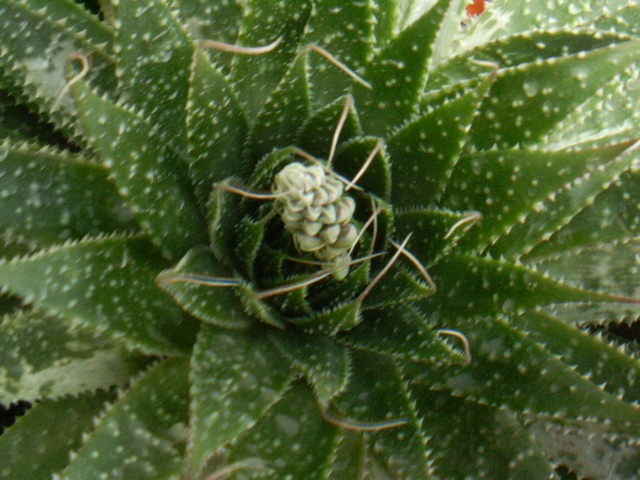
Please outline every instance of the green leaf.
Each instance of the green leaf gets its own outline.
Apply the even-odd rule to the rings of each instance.
[[[532,442],[526,430],[516,422],[515,418],[508,412],[473,402],[431,389],[427,385],[416,383],[411,385],[410,392],[420,423],[421,434],[427,438],[434,470],[439,478],[463,479],[468,478],[489,478],[493,480],[546,480],[555,477],[550,463],[539,447]]]
[[[307,333],[314,334],[334,335],[336,333],[343,330],[349,330],[357,325],[362,321],[360,304],[356,301],[350,301],[341,303],[336,306],[328,307],[320,311],[307,316],[288,319],[291,324]]]
[[[300,382],[295,382],[280,401],[271,408],[261,420],[249,431],[239,437],[230,450],[227,462],[232,463],[250,458],[258,459],[264,463],[263,470],[243,470],[243,478],[284,478],[318,480],[325,478],[327,466],[333,454],[334,440],[338,434],[338,429],[324,421],[317,408],[311,389]]]
[[[89,89],[83,82],[77,82],[72,88],[81,116],[81,122],[90,142],[108,168],[121,194],[126,197],[141,226],[151,233],[154,240],[168,258],[178,260],[192,247],[208,243],[206,229],[192,193],[175,171],[183,165],[158,144],[154,130],[142,116],[100,97]]]
[[[104,478],[119,480],[178,479],[184,467],[182,458],[185,451],[189,393],[188,388],[188,359],[174,358],[161,361],[147,372],[124,393],[98,421],[94,431],[85,438],[82,446],[74,455],[69,465],[56,479],[61,480],[98,480]]]
[[[231,81],[248,118],[255,118],[269,95],[278,85],[296,56],[297,47],[310,13],[310,0],[299,0],[275,3],[271,1],[259,0],[248,0],[237,43],[242,46],[253,47],[265,46],[282,37],[280,44],[274,51],[261,55],[237,55],[232,65]]]
[[[117,70],[119,82],[124,94],[124,100],[136,110],[141,111],[156,130],[159,138],[170,144],[180,152],[184,152],[186,146],[185,115],[189,84],[189,67],[194,49],[194,45],[188,41],[187,35],[164,0],[148,0],[142,3],[134,0],[120,0],[114,4],[116,35],[114,50],[118,53]]]
[[[208,0],[172,0],[169,5],[179,17],[181,25],[192,41],[207,40],[212,40],[234,45],[236,41],[243,14],[243,2],[239,0],[228,0],[213,3]],[[224,73],[228,73],[230,63],[233,57],[226,52],[209,49],[206,56]]]
[[[309,113],[309,96],[307,74],[307,54],[302,52],[293,62],[281,81],[273,92],[266,100],[262,110],[256,119],[247,142],[252,160],[256,161],[276,148],[282,148],[290,146],[293,142],[300,126],[307,120]]]
[[[26,141],[46,145],[54,145],[62,147],[66,146],[67,142],[61,133],[55,131],[52,124],[44,122],[38,115],[30,111],[25,104],[28,100],[18,97],[19,92],[15,91],[13,95],[9,93],[8,89],[5,84],[5,79],[0,75],[0,142],[7,140],[17,143]]]
[[[0,15],[14,26],[23,26],[18,32],[15,28],[3,28],[0,37],[0,69],[37,109],[45,113],[60,128],[81,138],[70,120],[75,116],[76,111],[72,101],[68,96],[61,97],[56,105],[57,99],[67,82],[66,67],[68,55],[81,53],[87,56],[92,65],[87,75],[102,93],[113,90],[113,63],[109,56],[114,33],[108,27],[71,0],[63,0],[52,2],[41,0],[25,0],[21,1],[1,0],[0,5]]]
[[[489,251],[494,255],[503,255],[509,258],[517,258],[531,250],[539,243],[543,242],[567,223],[583,209],[593,203],[595,197],[619,179],[622,174],[630,168],[634,168],[637,161],[637,153],[640,145],[634,145],[607,163],[597,168],[587,171],[582,175],[560,189],[535,204],[527,214],[495,240]]]
[[[368,425],[367,442],[378,458],[394,478],[413,479],[429,478],[432,471],[429,465],[430,461],[427,445],[427,438],[420,433],[412,401],[409,397],[407,386],[394,362],[385,356],[354,350],[352,353],[351,372],[348,385],[335,399],[336,418],[347,424],[353,424],[356,430],[358,424]],[[384,424],[403,420],[407,422],[393,427]]]
[[[495,79],[494,75],[490,75],[476,86],[465,91],[455,98],[445,102],[441,105],[414,119],[392,135],[388,145],[390,155],[394,160],[392,164],[392,174],[394,181],[392,193],[393,203],[399,207],[413,207],[427,205],[438,199],[442,194],[455,166],[473,120],[474,115],[479,107],[480,103]]]
[[[286,328],[288,319],[282,312],[258,298],[250,285],[242,283],[239,287],[239,295],[248,314],[261,320],[267,324],[280,329]]]
[[[222,286],[218,287],[207,285],[202,283],[219,278],[230,278],[233,274],[229,269],[220,264],[207,247],[201,247],[189,251],[185,257],[174,267],[160,273],[156,280],[159,285],[171,294],[179,305],[190,314],[205,322],[225,328],[245,328],[253,324],[254,320],[246,314],[238,298],[234,292],[235,288]]]
[[[338,433],[334,454],[331,460],[330,471],[327,480],[339,480],[354,479],[369,480],[372,478],[368,463],[366,440],[360,432],[345,429],[341,429]]]
[[[458,316],[470,317],[495,314],[497,312],[511,312],[555,303],[600,301],[611,302],[621,301],[616,297],[581,289],[540,273],[536,270],[506,261],[478,257],[471,255],[452,254],[443,258],[429,270],[437,286],[436,294],[421,302],[424,310],[452,319]]]
[[[579,105],[590,97],[611,78],[620,73],[636,61],[640,50],[640,42],[630,41],[624,43],[570,56],[547,60],[500,71],[482,108],[480,114],[476,117],[470,132],[470,144],[481,150],[491,149],[495,144],[504,149],[520,145],[533,145],[544,135],[550,133],[555,126]]]
[[[606,391],[629,403],[637,401],[640,396],[640,363],[626,352],[614,346],[609,346],[602,338],[580,330],[575,325],[569,325],[562,319],[554,315],[541,312],[526,312],[525,314],[512,318],[514,325],[528,332],[529,338],[543,345],[546,350],[561,359],[595,384],[600,385]]]
[[[250,216],[246,216],[235,225],[234,232],[236,236],[237,240],[234,251],[234,255],[242,272],[250,278],[255,279],[255,272],[254,268],[263,240],[268,217],[255,221]]]
[[[373,11],[375,20],[374,31],[374,37],[378,46],[381,46],[389,42],[399,29],[399,0],[373,0]]]
[[[381,139],[374,137],[357,137],[341,143],[336,152],[332,168],[348,180],[353,179],[359,173],[365,162],[373,152]],[[375,156],[360,179],[355,183],[369,194],[373,194],[382,199],[388,201],[391,190],[391,168],[389,156],[383,147]]]
[[[478,212],[470,212],[466,214],[457,213],[452,211],[428,208],[416,209],[402,210],[396,213],[394,220],[395,231],[394,235],[398,238],[405,238],[408,234],[412,234],[406,248],[419,259],[424,266],[429,266],[455,247],[457,243],[468,231],[473,229],[476,221],[473,216]]]
[[[129,353],[122,347],[81,327],[47,314],[39,310],[28,313],[19,313],[11,317],[5,318],[0,327],[0,403],[8,404],[22,400],[31,402],[44,398],[58,398],[67,394],[76,395],[82,392],[101,388],[106,390],[115,385],[122,386],[139,370],[148,363],[142,356]]]
[[[499,317],[478,317],[446,323],[448,327],[455,328],[468,338],[472,352],[472,362],[467,365],[442,365],[439,370],[425,369],[421,375],[419,367],[414,374],[415,381],[427,384],[434,390],[446,389],[454,395],[498,407],[507,406],[514,411],[574,418],[592,417],[604,421],[637,422],[640,417],[640,409],[603,390],[569,365],[529,337],[527,332],[519,329],[520,323],[509,316]]]
[[[356,348],[382,354],[405,361],[419,361],[438,364],[442,362],[453,361],[460,361],[459,356],[451,351],[436,334],[429,321],[415,309],[408,305],[395,305],[378,310],[368,311],[363,312],[364,321],[353,329],[338,336],[339,341]]]
[[[361,71],[372,55],[374,39],[373,32],[375,27],[374,8],[371,0],[359,2],[346,2],[342,0],[324,0],[320,2],[314,2],[310,17],[305,29],[305,33],[301,41],[301,46],[316,45],[326,50],[340,62],[355,71]],[[341,70],[329,64],[329,60],[316,53],[310,53],[309,61],[311,73],[311,100],[315,109],[324,107],[348,91],[355,81]]]
[[[569,251],[564,251],[561,255],[555,256],[535,262],[535,268],[552,276],[563,277],[564,282],[594,291],[627,297],[636,298],[640,303],[640,277],[637,272],[640,264],[640,240],[636,237],[630,239],[596,245],[588,248],[579,248]]]
[[[345,387],[349,373],[348,356],[346,348],[333,342],[327,338],[316,336],[302,335],[298,333],[285,331],[279,332],[273,332],[269,333],[269,338],[296,368],[301,369],[314,387],[318,400],[325,409],[330,400]]]
[[[465,51],[460,55],[443,59],[429,79],[427,90],[433,90],[459,82],[475,78],[482,74],[489,73],[496,68],[502,69],[520,66],[545,60],[577,54],[627,41],[629,38],[613,32],[605,32],[594,30],[591,26],[568,31],[557,30],[543,31],[532,30],[498,39],[488,43],[483,43],[470,50]]]
[[[44,400],[35,404],[25,415],[17,419],[15,424],[0,436],[0,475],[5,479],[38,480],[50,478],[52,474],[62,469],[69,464],[69,453],[79,448],[82,443],[82,434],[90,427],[92,419],[104,408],[105,402],[112,400],[116,395],[99,392],[75,397],[71,396],[56,400]]]
[[[540,243],[530,251],[525,258],[532,259],[582,246],[596,245],[630,237],[640,235],[640,211],[634,202],[628,202],[640,189],[640,171],[634,166],[630,166],[619,178],[597,195],[591,204],[587,205],[565,225],[551,235],[548,240]]]
[[[242,158],[242,149],[248,133],[247,123],[231,87],[222,74],[211,65],[201,51],[196,51],[193,59],[186,116],[188,141],[187,158],[190,168],[190,173],[196,188],[196,192],[201,203],[205,203],[209,198],[214,183],[232,175],[243,177],[249,173],[246,163]]]
[[[385,307],[423,299],[433,295],[434,291],[431,287],[419,273],[415,271],[415,266],[411,263],[412,271],[407,271],[406,267],[402,266],[394,266],[375,284],[362,303],[362,310],[377,309]]]
[[[635,36],[640,36],[640,12],[637,8],[637,4],[632,4],[620,6],[616,10],[603,11],[601,16],[594,22],[594,26],[599,29],[605,31],[609,30]]]
[[[81,157],[73,157],[66,152],[29,144],[15,144],[7,142],[0,145],[0,215],[3,233],[9,237],[41,246],[49,246],[70,239],[79,239],[85,236],[118,231],[135,230],[136,224],[132,214],[107,178],[107,170],[98,164],[88,162]]]
[[[275,346],[265,338],[266,331],[257,329],[250,332],[230,332],[209,326],[203,326],[194,350],[190,375],[191,383],[191,436],[189,442],[190,460],[194,468],[199,468],[213,452],[234,439],[254,425],[262,418],[270,407],[279,400],[294,377],[294,372]]]
[[[306,123],[301,126],[296,143],[308,153],[318,158],[322,158],[327,159],[330,152],[332,140],[338,124],[339,119],[346,103],[348,97],[344,96],[337,99],[323,108],[313,113]],[[352,104],[349,110],[343,127],[340,134],[340,138],[343,142],[363,135],[359,117],[353,104]]]
[[[519,2],[507,2],[496,5],[488,4],[483,14],[476,20],[465,34],[465,41],[460,43],[461,47],[471,47],[503,37],[530,31],[543,30],[570,30],[589,24],[604,15],[606,16],[630,4],[628,0],[593,0],[588,2],[557,1],[551,4],[541,3],[532,4],[526,8]]]
[[[437,32],[446,10],[452,0],[438,0],[433,7],[418,20],[402,32],[381,50],[366,67],[363,77],[372,84],[372,90],[360,85],[354,85],[354,93],[356,104],[362,113],[361,119],[366,133],[378,136],[385,136],[394,128],[400,126],[415,110],[427,79],[429,60]]]
[[[146,238],[139,236],[125,237],[101,237],[65,244],[26,258],[18,258],[0,263],[0,283],[7,289],[22,296],[28,303],[32,302],[64,318],[78,322],[90,328],[107,334],[150,353],[179,354],[192,343],[193,327],[170,297],[154,285],[154,279],[164,265]]]
[[[640,101],[640,83],[637,78],[637,65],[632,65],[623,72],[610,80],[599,90],[597,94],[587,99],[556,127],[545,140],[553,149],[557,146],[580,144],[587,146],[601,146],[637,139],[640,128],[640,115],[637,106]],[[557,133],[563,131],[562,136]]]
[[[462,241],[463,245],[479,250],[495,241],[499,236],[508,232],[517,222],[523,222],[532,209],[537,211],[539,202],[544,204],[555,196],[562,196],[561,192],[581,188],[580,179],[588,177],[598,170],[607,168],[608,164],[621,155],[631,145],[627,143],[599,149],[572,150],[555,152],[530,149],[492,150],[466,156],[458,163],[442,199],[442,204],[457,210],[475,210],[483,216]],[[576,203],[576,196],[572,195],[571,202]]]
[[[207,217],[210,242],[212,248],[217,258],[226,265],[232,265],[237,245],[235,230],[240,218],[241,213],[239,207],[241,200],[241,196],[223,189],[214,187],[211,193],[207,207]],[[227,179],[219,183],[217,187],[221,187],[233,183]]]

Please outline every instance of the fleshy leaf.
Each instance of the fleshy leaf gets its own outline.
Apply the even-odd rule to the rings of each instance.
[[[490,248],[490,252],[494,255],[502,255],[512,258],[522,255],[535,247],[539,243],[543,242],[567,223],[584,208],[591,204],[596,196],[620,178],[622,174],[630,168],[637,168],[637,154],[640,149],[640,143],[637,143],[604,165],[586,172],[558,191],[538,202],[515,224],[501,235]]]
[[[135,480],[162,479],[177,479],[184,467],[182,458],[185,450],[188,415],[188,360],[184,358],[174,358],[161,361],[147,372],[125,393],[106,412],[98,421],[94,431],[85,438],[82,447],[74,454],[68,467],[58,475],[53,477],[57,480],[97,480],[104,478]]]
[[[248,133],[247,123],[231,87],[221,73],[211,66],[203,53],[195,51],[189,83],[189,97],[187,105],[187,158],[190,168],[190,173],[196,186],[196,192],[201,203],[206,203],[212,190],[212,184],[232,175],[242,177],[248,174],[245,163],[242,159],[242,149]]]
[[[550,133],[555,126],[574,109],[592,95],[610,79],[620,73],[637,60],[640,44],[637,40],[570,56],[538,62],[500,71],[479,114],[475,119],[470,132],[470,144],[481,150],[489,149],[496,144],[501,148],[535,144],[543,135]]]
[[[338,433],[334,454],[331,460],[330,473],[327,480],[338,480],[355,479],[370,480],[372,478],[368,465],[367,447],[366,440],[360,432],[345,429],[341,429]]]
[[[556,30],[548,31],[530,31],[502,38],[489,43],[484,43],[455,57],[443,59],[442,63],[430,77],[427,90],[431,90],[462,81],[474,78],[484,73],[489,73],[495,68],[503,69],[563,56],[572,55],[623,42],[630,38],[611,32],[603,32],[588,28],[569,31]]]
[[[472,255],[451,254],[441,259],[437,264],[430,268],[430,272],[438,288],[435,295],[421,302],[425,311],[436,312],[449,318],[458,316],[473,317],[479,315],[488,315],[498,312],[510,312],[554,303],[599,301],[618,302],[619,298],[575,287],[542,274],[535,270],[505,261],[476,257]]]
[[[298,0],[294,2],[275,2],[262,0],[248,0],[238,40],[239,45],[250,47],[265,46],[281,38],[281,42],[275,50],[266,54],[253,56],[243,55],[236,56],[232,65],[231,80],[240,102],[248,118],[255,118],[270,93],[275,89],[288,69],[296,54],[297,46],[310,12],[310,0]]]
[[[465,234],[469,230],[473,228],[478,219],[474,217],[478,212],[471,212],[464,214],[446,210],[423,208],[425,209],[412,209],[397,212],[394,220],[395,232],[398,238],[403,238],[411,232],[412,235],[407,245],[407,249],[418,258],[425,267],[433,263],[439,258],[447,254]]]
[[[603,11],[601,16],[594,22],[594,26],[599,29],[604,31],[611,30],[617,32],[636,36],[640,36],[640,14],[637,8],[637,4],[632,2],[631,4],[619,7],[615,10]]]
[[[241,196],[223,189],[223,186],[233,183],[228,178],[213,188],[207,205],[208,225],[210,243],[212,248],[218,259],[227,265],[233,264],[234,254],[237,244],[235,233],[235,228],[240,219],[239,205],[241,200]]]
[[[307,53],[302,53],[295,59],[277,87],[267,99],[261,112],[257,117],[247,143],[250,147],[250,156],[256,161],[276,148],[283,148],[291,145],[300,126],[307,120],[309,113],[309,96],[307,74]]]
[[[375,137],[357,137],[341,144],[336,153],[333,163],[335,170],[348,180],[353,179],[363,166],[365,162],[373,152],[381,140]],[[376,155],[356,184],[369,194],[373,194],[382,199],[388,201],[391,190],[391,169],[389,156],[383,147]]]
[[[412,120],[395,133],[389,141],[389,152],[394,161],[392,165],[393,186],[392,199],[397,207],[412,207],[428,205],[441,196],[454,168],[476,111],[495,78],[490,75],[476,86],[464,92],[458,97],[449,101],[417,118]]]
[[[239,437],[230,450],[227,462],[232,463],[249,458],[256,458],[263,461],[263,470],[244,470],[242,473],[250,478],[283,478],[318,480],[325,478],[327,465],[333,452],[333,443],[338,431],[335,427],[324,421],[316,405],[311,389],[300,382],[295,382],[280,401],[274,405],[252,429]]]
[[[106,169],[98,164],[89,162],[80,157],[73,157],[65,152],[29,144],[13,144],[5,141],[0,147],[0,212],[3,234],[39,246],[48,246],[70,239],[80,239],[86,235],[131,230],[136,228],[133,215],[108,179]]]
[[[362,321],[361,312],[361,308],[357,300],[340,304],[334,307],[327,308],[312,315],[290,319],[291,324],[310,334],[319,334],[332,335],[342,330],[349,330],[357,325]]]
[[[339,420],[343,415],[345,424],[352,423],[357,431],[357,423],[366,424],[373,431],[367,432],[367,440],[378,458],[395,478],[417,479],[428,478],[432,471],[429,465],[429,456],[427,448],[427,438],[421,435],[418,429],[413,404],[408,395],[407,386],[393,361],[385,356],[354,350],[352,354],[352,367],[348,387],[336,397],[333,403],[336,409],[335,417]],[[395,421],[404,422],[392,427],[384,424]]]
[[[82,442],[82,435],[91,423],[92,418],[98,415],[107,401],[112,400],[115,395],[99,392],[94,394],[84,394],[77,397],[66,397],[55,401],[45,400],[37,403],[7,431],[3,433],[0,445],[0,475],[5,479],[41,480],[64,468],[69,462],[69,453],[80,447]]]
[[[332,103],[313,113],[307,122],[301,126],[296,144],[303,146],[306,152],[318,158],[327,159],[329,155],[332,139],[336,130],[340,116],[344,108],[347,97],[340,97]],[[362,135],[363,133],[359,118],[353,104],[349,110],[343,127],[341,131],[340,140],[345,141]]]
[[[478,250],[482,249],[525,217],[538,202],[544,202],[560,192],[574,188],[585,188],[578,183],[580,178],[606,166],[610,162],[615,159],[631,145],[628,143],[599,149],[574,150],[554,152],[530,149],[494,150],[476,153],[465,157],[458,163],[441,202],[449,208],[460,210],[473,210],[479,212],[482,216],[478,223],[461,242],[465,245],[469,245]],[[571,202],[576,202],[576,198],[572,195]]]
[[[180,18],[180,23],[192,41],[207,40],[212,40],[229,44],[235,44],[238,35],[238,31],[243,15],[243,2],[239,0],[228,0],[213,3],[207,0],[181,0],[172,1],[170,5]],[[206,56],[224,73],[228,73],[229,65],[233,57],[224,51],[209,49]]]
[[[415,110],[427,80],[428,65],[435,37],[446,10],[452,0],[438,0],[431,9],[383,48],[366,67],[363,77],[372,84],[372,90],[358,84],[354,86],[354,95],[357,106],[362,113],[361,118],[366,134],[385,136],[394,128],[400,126]]]
[[[150,232],[154,240],[168,257],[176,260],[182,257],[191,247],[207,243],[206,229],[197,207],[193,193],[186,186],[175,171],[185,164],[169,155],[169,150],[160,146],[152,128],[143,117],[96,95],[82,82],[77,82],[72,88],[82,120],[82,124],[90,142],[108,167],[120,191],[127,199],[141,226]]]
[[[591,146],[607,145],[637,139],[640,128],[640,114],[636,108],[640,100],[640,83],[638,79],[637,66],[633,65],[609,81],[593,96],[589,98],[576,109],[555,128],[544,140],[552,147],[579,144]],[[560,130],[563,134],[559,135]]]
[[[192,250],[174,267],[160,273],[156,280],[159,285],[170,293],[179,305],[189,313],[202,321],[225,328],[245,328],[254,323],[253,319],[246,314],[234,292],[234,287],[223,286],[217,287],[201,283],[218,278],[233,278],[233,272],[219,263],[208,248],[201,247]]]
[[[417,310],[408,305],[397,305],[378,310],[363,312],[364,319],[362,323],[350,331],[338,336],[339,340],[353,347],[382,354],[403,360],[431,362],[439,363],[443,361],[460,361],[457,355],[452,352],[442,341],[431,326]]]
[[[133,0],[120,0],[114,4],[114,12],[116,31],[114,50],[118,53],[117,72],[120,85],[124,93],[124,101],[145,115],[157,131],[158,137],[170,144],[180,152],[184,152],[186,144],[185,127],[185,108],[187,100],[189,83],[189,67],[194,49],[194,45],[188,41],[186,33],[180,26],[177,19],[164,0],[149,0],[143,3]]]
[[[58,126],[70,134],[82,138],[69,120],[75,117],[76,111],[71,98],[67,95],[57,100],[67,82],[66,67],[68,55],[82,53],[87,56],[92,64],[87,76],[103,93],[113,89],[113,63],[109,57],[113,36],[112,30],[73,1],[63,0],[52,2],[41,0],[27,0],[19,1],[1,0],[0,5],[1,16],[12,26],[22,26],[18,33],[14,27],[3,28],[0,37],[0,68],[29,100]]]
[[[420,423],[421,434],[427,438],[434,470],[439,478],[482,478],[520,480],[540,480],[557,479],[552,473],[551,465],[543,453],[530,439],[528,433],[509,413],[440,392],[431,390],[428,386],[417,383],[410,386],[410,392]]]
[[[433,295],[434,291],[429,284],[425,283],[425,279],[421,277],[419,273],[415,271],[415,267],[411,263],[412,271],[408,271],[402,266],[394,266],[376,283],[364,299],[362,306],[362,310],[379,309],[385,307],[423,299]]]
[[[22,400],[31,402],[44,398],[58,398],[67,394],[76,395],[82,392],[101,388],[106,390],[115,385],[124,385],[133,374],[148,363],[142,356],[128,353],[125,349],[109,340],[95,335],[83,328],[61,320],[38,310],[28,313],[21,313],[5,319],[0,326],[0,403],[8,404]]]
[[[346,348],[335,343],[330,339],[316,336],[302,335],[292,332],[271,332],[268,337],[294,365],[303,371],[314,388],[319,401],[323,408],[327,407],[329,402],[346,384],[348,376],[348,357]]]
[[[464,40],[459,46],[463,49],[504,37],[529,31],[556,29],[564,29],[569,30],[589,24],[602,16],[610,14],[629,4],[629,0],[594,0],[585,3],[566,1],[555,2],[550,4],[542,3],[532,4],[526,8],[519,2],[488,3],[483,14],[472,25],[466,33]]]
[[[193,334],[193,326],[185,317],[169,296],[154,285],[154,279],[164,265],[158,261],[157,252],[143,236],[96,238],[67,244],[24,258],[18,258],[0,263],[0,283],[7,289],[38,305],[67,319],[77,321],[86,326],[152,353],[180,353],[191,341]]]
[[[265,339],[265,331],[256,330],[251,332],[229,332],[210,326],[203,326],[195,347],[190,376],[191,382],[191,434],[189,450],[193,467],[197,468],[205,462],[210,454],[253,426],[281,396],[294,377],[294,372],[275,346]]]
[[[0,143],[4,143],[5,140],[9,140],[15,143],[26,142],[36,143],[45,145],[66,146],[67,142],[66,138],[60,133],[55,131],[53,125],[44,121],[41,117],[31,111],[22,103],[22,99],[17,97],[18,93],[11,94],[6,87],[5,82],[9,82],[0,75]]]
[[[361,71],[371,55],[373,48],[373,30],[375,26],[372,2],[368,0],[360,2],[345,2],[341,0],[324,0],[320,2],[314,2],[310,17],[305,29],[305,33],[300,43],[303,47],[312,44],[323,48],[338,60],[352,70]],[[329,64],[328,60],[315,53],[309,53],[311,89],[311,100],[315,108],[321,108],[330,103],[343,94],[350,88],[354,81],[341,70]]]
[[[426,368],[421,376],[418,368],[414,373],[416,382],[426,383],[433,389],[450,391],[455,395],[486,404],[509,407],[515,411],[574,418],[583,417],[593,417],[605,421],[636,422],[640,419],[640,408],[620,400],[617,396],[604,391],[536,342],[528,337],[526,331],[518,330],[518,321],[506,316],[499,319],[478,317],[449,324],[467,337],[472,351],[472,362],[467,365],[450,364],[441,366],[440,370],[430,371]]]
[[[596,245],[627,237],[640,235],[640,210],[634,202],[627,203],[627,199],[633,196],[640,191],[640,170],[633,166],[607,188],[598,194],[592,202],[571,219],[571,221],[555,232],[545,241],[540,243],[530,251],[526,258],[532,259],[560,252],[582,246]]]
[[[558,277],[562,276],[566,283],[613,295],[635,298],[640,300],[640,277],[638,273],[640,262],[640,241],[637,237],[627,240],[601,244],[588,248],[580,248],[536,262],[535,265],[538,270],[545,271],[550,275]]]
[[[602,338],[588,333],[568,324],[554,315],[540,312],[527,312],[511,320],[519,327],[527,331],[529,337],[543,345],[545,349],[560,358],[567,364],[573,366],[575,370],[588,377],[594,384],[601,385],[605,391],[618,396],[625,401],[632,402],[637,401],[640,396],[640,362],[621,349],[606,344]]]

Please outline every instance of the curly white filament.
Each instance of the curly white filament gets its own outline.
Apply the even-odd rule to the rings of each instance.
[[[275,50],[282,41],[282,37],[280,37],[271,43],[265,46],[255,47],[247,47],[230,44],[212,40],[201,40],[197,43],[201,48],[212,49],[233,53],[236,53],[246,55],[259,55],[271,52],[271,51]]]
[[[68,80],[56,98],[52,106],[52,109],[55,110],[58,106],[63,97],[66,95],[71,87],[86,76],[89,70],[89,63],[87,57],[79,53],[77,53],[68,55],[64,63],[67,64],[74,60],[79,60],[81,63],[81,68],[80,72]]]
[[[465,364],[470,364],[472,361],[471,351],[469,342],[466,336],[462,333],[456,330],[445,329],[441,329],[436,331],[444,335],[448,335],[453,336],[461,340],[463,344],[464,348],[465,356]]]

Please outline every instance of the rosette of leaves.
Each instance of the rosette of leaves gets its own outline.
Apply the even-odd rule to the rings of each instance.
[[[393,0],[115,0],[103,3],[101,17],[70,0],[0,0],[1,145],[0,150],[1,285],[4,289],[0,335],[0,402],[32,401],[36,404],[0,437],[0,476],[9,479],[217,479],[221,478],[338,479],[559,479],[559,464],[591,479],[638,478],[640,367],[632,344],[624,346],[606,325],[634,322],[640,299],[638,169],[640,6],[627,0],[532,2],[496,0],[476,20],[465,17],[465,2]],[[271,200],[250,199],[236,192],[270,192],[275,174],[294,161],[312,165],[299,154],[316,157],[332,178],[352,179],[378,143],[383,145],[350,193],[356,205],[352,221],[360,235],[345,279],[319,277],[339,266],[314,264],[314,254],[298,250]],[[210,48],[214,42],[251,48],[273,46],[256,56]],[[344,122],[330,166],[326,163],[345,104]],[[356,73],[350,76],[317,52],[321,48]],[[419,266],[426,266],[437,288],[424,281]],[[464,358],[464,340],[470,344],[470,362]]]

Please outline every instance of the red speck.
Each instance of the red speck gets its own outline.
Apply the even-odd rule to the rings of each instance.
[[[485,6],[485,0],[473,0],[473,4],[467,5],[466,8],[466,12],[469,17],[475,17],[479,15],[484,12]]]

